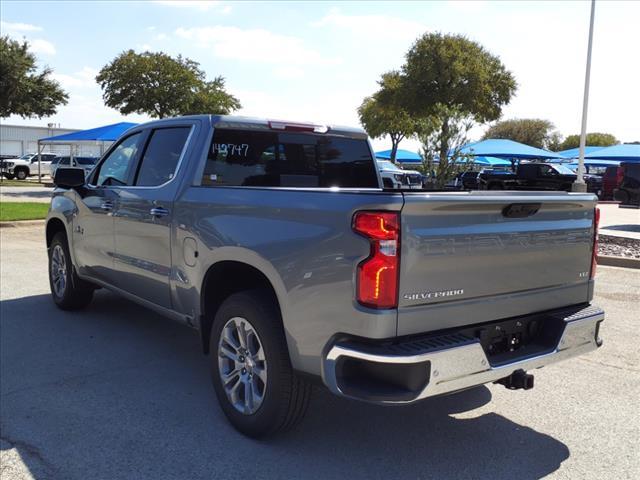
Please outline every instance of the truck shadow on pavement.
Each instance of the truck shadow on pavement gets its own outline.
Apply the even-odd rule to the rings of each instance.
[[[76,313],[61,312],[53,306],[48,294],[3,301],[0,308],[1,441],[2,454],[9,460],[19,457],[34,478],[134,478],[138,479],[187,478],[351,478],[499,478],[538,479],[556,470],[571,454],[564,443],[492,412],[457,419],[455,414],[483,406],[491,400],[490,389],[483,387],[401,408],[380,407],[338,398],[319,388],[315,390],[306,419],[292,432],[268,441],[247,440],[230,427],[217,405],[209,379],[208,358],[202,356],[196,332],[101,290],[88,310]],[[9,473],[12,467],[8,462],[2,469]]]

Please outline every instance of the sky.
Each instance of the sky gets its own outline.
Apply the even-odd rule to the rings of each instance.
[[[209,78],[224,76],[228,91],[240,99],[243,106],[236,114],[328,124],[359,125],[356,109],[365,97],[375,92],[380,74],[401,67],[406,52],[417,38],[427,32],[461,34],[479,43],[499,57],[518,82],[518,91],[503,111],[503,118],[541,118],[550,120],[564,136],[580,132],[590,5],[587,1],[522,2],[492,1],[335,2],[117,1],[48,1],[44,2],[3,0],[0,4],[1,34],[29,41],[40,66],[50,66],[58,83],[70,94],[69,103],[48,119],[3,118],[6,124],[46,125],[53,122],[67,128],[90,128],[120,121],[148,121],[143,115],[122,116],[118,111],[105,107],[95,77],[100,68],[126,49],[157,51],[186,56],[198,62]],[[587,130],[609,132],[622,141],[640,141],[640,1],[597,1]],[[388,138],[373,139],[375,149],[390,148]],[[475,126],[470,137],[479,138],[488,125]],[[419,142],[406,139],[400,147],[417,150]]]

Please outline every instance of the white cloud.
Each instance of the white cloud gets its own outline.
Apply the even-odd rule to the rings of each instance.
[[[140,52],[145,52],[153,50],[152,46],[148,44],[144,43],[146,44],[137,44],[136,46],[136,50],[138,50]]]
[[[42,27],[30,24],[22,23],[15,23],[0,21],[0,29],[3,35],[6,34],[17,33],[22,32],[26,32],[43,31]]]
[[[404,42],[413,40],[427,31],[427,27],[422,23],[415,21],[391,16],[370,14],[368,15],[351,15],[343,14],[339,8],[331,8],[328,14],[319,20],[312,23],[313,27],[331,27],[343,29],[350,31],[351,33],[364,39],[369,39],[373,36],[379,39],[381,37],[387,37]]]
[[[293,66],[289,66],[283,65],[285,66],[280,66],[273,69],[273,74],[277,77],[285,79],[298,79],[303,78],[305,74],[304,70],[298,67]]]
[[[155,35],[153,39],[157,41],[161,41],[167,39],[168,37],[168,35],[164,33],[160,33],[160,34]]]
[[[14,23],[2,21],[0,23],[0,29],[3,35],[7,35],[12,38],[20,41],[25,40],[30,44],[30,50],[35,53],[54,55],[56,52],[55,46],[49,41],[39,38],[30,38],[30,35],[34,32],[38,32],[43,30],[42,27],[30,24],[22,23]]]
[[[231,13],[232,9],[233,8],[229,5],[225,5],[220,11],[220,13],[224,14],[228,14]]]
[[[50,42],[46,40],[37,38],[38,39],[34,39],[28,40],[32,51],[35,53],[39,53],[53,55],[57,52],[56,51],[55,46]]]
[[[207,11],[212,8],[220,6],[221,2],[214,0],[155,0],[154,3],[167,6],[183,8],[190,8],[195,9],[201,11]]]
[[[97,87],[95,79],[99,71],[86,65],[83,69],[72,74],[66,74],[55,72],[52,73],[52,77],[56,80],[66,89]]]
[[[178,28],[175,33],[180,38],[195,41],[198,46],[206,48],[212,48],[215,55],[219,57],[249,61],[293,65],[311,64],[320,65],[326,65],[339,63],[339,59],[325,57],[316,51],[305,46],[303,40],[297,37],[289,36],[276,33],[263,29],[248,29],[244,30],[237,27],[219,26],[212,27]]]

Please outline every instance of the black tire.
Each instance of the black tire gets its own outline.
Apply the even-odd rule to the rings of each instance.
[[[53,238],[49,248],[49,280],[52,297],[54,302],[60,309],[67,310],[76,310],[84,308],[90,303],[93,297],[94,287],[87,282],[80,279],[75,272],[70,255],[66,236],[64,232],[58,232]],[[60,280],[61,275],[64,279],[64,286]]]
[[[26,180],[28,176],[29,172],[27,169],[23,168],[18,168],[14,170],[14,174],[17,179],[20,180]]]
[[[251,290],[230,295],[222,304],[216,314],[213,322],[210,340],[211,371],[214,388],[221,408],[232,425],[244,435],[254,438],[264,437],[288,430],[298,423],[303,417],[307,408],[311,392],[311,385],[296,375],[292,369],[280,315],[273,299],[264,290]],[[266,372],[266,382],[262,383],[257,373],[251,388],[259,391],[258,381],[263,387],[263,396],[260,404],[254,412],[241,412],[228,395],[222,382],[221,364],[234,362],[219,352],[219,344],[225,327],[233,329],[231,322],[239,322],[235,319],[246,320],[243,329],[253,329],[254,337],[262,347],[264,362],[257,360],[253,372],[258,372],[258,366]],[[244,367],[237,376],[227,376],[227,387],[233,384],[245,393],[247,388],[242,380],[246,375]],[[242,350],[233,349],[234,354],[241,354]],[[246,395],[241,402],[246,407]],[[238,363],[235,363],[234,371],[238,371]],[[234,348],[229,342],[223,344]],[[237,382],[232,381],[237,377]]]
[[[13,180],[15,177],[13,174],[5,173],[4,176],[6,178],[9,180]]]

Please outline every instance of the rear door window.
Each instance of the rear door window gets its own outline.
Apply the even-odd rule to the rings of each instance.
[[[202,179],[202,185],[208,186],[312,187],[378,188],[378,181],[375,164],[366,139],[357,139],[334,136],[299,133],[260,132],[228,129],[215,129]]]
[[[136,182],[136,186],[159,186],[171,180],[175,174],[176,169],[190,131],[190,127],[173,127],[167,128],[157,129],[153,131],[143,155]]]

